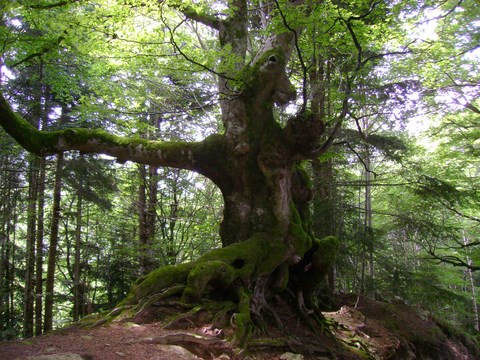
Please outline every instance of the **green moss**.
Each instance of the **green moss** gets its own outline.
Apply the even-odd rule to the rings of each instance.
[[[271,272],[282,262],[287,250],[287,246],[278,238],[274,234],[260,232],[255,234],[249,239],[243,242],[235,243],[223,248],[213,250],[207,254],[199,258],[198,262],[210,261],[215,260],[219,260],[229,264],[235,267],[237,277],[245,278]]]
[[[291,242],[294,248],[297,255],[302,256],[312,247],[312,236],[306,232],[302,219],[294,203],[291,201],[290,207],[291,213],[289,231],[290,242]]]
[[[311,178],[303,166],[299,163],[297,163],[294,167],[294,169],[300,177],[303,183],[308,190],[313,190],[314,188],[314,186]]]
[[[134,304],[140,300],[150,295],[158,292],[172,285],[185,283],[191,269],[195,266],[195,262],[182,264],[167,266],[155,270],[146,276],[142,278],[141,282],[135,284],[125,298],[119,305]]]
[[[259,73],[262,66],[266,64],[270,56],[275,56],[277,63],[280,63],[281,66],[285,66],[286,59],[284,54],[282,50],[278,48],[274,48],[269,50],[264,53],[251,65],[244,68],[241,74],[241,79],[243,80],[244,86],[246,86],[247,93],[254,93],[258,86],[259,78]]]
[[[187,280],[187,284],[182,296],[182,301],[186,303],[194,303],[200,300],[205,293],[209,284],[215,285],[215,289],[227,289],[235,278],[235,272],[232,266],[229,265],[222,261],[216,260],[211,261],[199,262],[190,272]]]
[[[235,331],[233,342],[237,347],[243,348],[250,338],[252,334],[252,327],[250,313],[250,306],[251,296],[250,292],[243,287],[239,289],[238,295],[239,299],[238,308],[238,313],[236,314],[234,319]]]
[[[315,243],[317,248],[316,253],[318,253],[318,264],[325,268],[329,268],[333,265],[340,246],[340,242],[337,237],[332,236],[328,236],[322,239],[315,239]]]
[[[199,300],[211,289],[227,289],[232,282],[236,279],[248,280],[249,278],[272,272],[282,263],[287,251],[287,245],[273,235],[266,233],[257,233],[248,240],[230,245],[226,247],[213,250],[193,262],[160,268],[138,280],[126,297],[118,306],[135,304],[153,294],[158,293],[170,286],[186,284],[182,297],[182,302],[191,303]]]

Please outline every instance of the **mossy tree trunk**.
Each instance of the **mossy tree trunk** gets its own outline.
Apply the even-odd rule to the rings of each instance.
[[[118,137],[102,130],[72,129],[49,132],[39,131],[13,112],[5,99],[0,96],[0,123],[25,149],[40,155],[53,154],[75,149],[84,153],[102,153],[116,157],[119,162],[130,161],[153,166],[168,166],[196,171],[211,179],[222,191],[225,207],[220,232],[224,248],[215,250],[190,263],[158,269],[141,279],[135,286],[122,304],[135,304],[151,295],[180,284],[177,294],[184,303],[196,303],[206,296],[234,298],[238,302],[237,333],[239,338],[247,337],[251,311],[259,315],[269,296],[289,286],[308,306],[312,306],[312,295],[333,260],[338,243],[333,237],[318,241],[312,232],[308,206],[313,194],[308,178],[298,165],[303,160],[315,158],[326,151],[347,111],[348,95],[344,100],[343,107],[327,136],[322,119],[305,110],[289,119],[284,127],[274,117],[274,105],[284,105],[295,98],[295,92],[285,72],[295,40],[294,31],[289,30],[265,39],[265,44],[253,60],[247,61],[248,14],[246,0],[232,0],[229,15],[226,19],[218,19],[183,6],[180,10],[188,17],[218,31],[220,46],[228,47],[235,59],[235,64],[219,77],[220,103],[225,132],[211,136],[200,142],[178,142],[174,143]]]

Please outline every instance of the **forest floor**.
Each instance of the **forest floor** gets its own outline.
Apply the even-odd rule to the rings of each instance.
[[[210,324],[200,324],[187,321],[179,328],[166,330],[158,321],[141,324],[117,323],[91,328],[72,327],[55,331],[35,338],[0,343],[0,360],[24,359],[33,360],[137,360],[242,359],[261,360],[335,359],[344,360],[367,359],[435,359],[473,360],[480,358],[480,350],[473,342],[437,323],[425,311],[399,303],[387,303],[361,298],[355,309],[356,295],[337,297],[337,311],[324,313],[334,337],[312,333],[293,311],[282,305],[277,313],[284,326],[292,336],[288,345],[280,346],[273,340],[286,336],[276,327],[267,327],[262,335],[254,336],[253,347],[246,353],[240,352],[224,339],[231,334],[211,328]]]

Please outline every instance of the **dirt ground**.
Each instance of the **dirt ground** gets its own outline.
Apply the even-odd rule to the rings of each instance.
[[[118,360],[125,359],[134,360],[243,359],[257,360],[298,359],[335,359],[344,360],[367,359],[435,359],[474,360],[480,358],[480,352],[473,342],[453,335],[441,327],[426,314],[404,304],[394,304],[362,299],[355,308],[356,296],[343,296],[337,300],[337,310],[324,313],[334,338],[324,335],[312,334],[299,317],[284,306],[278,307],[278,316],[293,339],[301,340],[304,346],[295,346],[295,340],[287,346],[270,345],[269,340],[284,337],[285,333],[272,326],[257,336],[257,346],[247,353],[234,348],[226,339],[230,333],[210,328],[210,324],[201,325],[192,323],[178,329],[164,329],[158,321],[142,324],[120,323],[86,329],[76,328],[68,328],[30,339],[0,343],[0,360],[26,359],[47,360],[59,359],[70,360]],[[64,353],[63,357],[52,357]]]

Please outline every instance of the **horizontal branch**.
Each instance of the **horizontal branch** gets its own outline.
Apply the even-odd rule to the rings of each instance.
[[[63,35],[51,43],[47,44],[41,49],[37,52],[31,54],[17,62],[12,65],[11,64],[11,68],[14,68],[26,62],[28,62],[35,58],[40,57],[44,55],[57,48],[60,43],[66,38]]]
[[[439,262],[440,263],[446,263],[451,265],[455,267],[463,267],[472,271],[478,271],[480,270],[480,266],[473,265],[463,260],[456,256],[450,255],[438,255],[433,251],[429,250],[428,252],[431,258]]]
[[[30,152],[42,156],[54,154],[72,150],[76,150],[85,153],[105,154],[116,158],[121,163],[128,161],[156,166],[165,166],[196,171],[210,178],[216,183],[223,169],[217,162],[218,153],[222,151],[223,137],[219,135],[213,135],[200,142],[167,142],[155,141],[134,137],[129,138],[114,135],[100,129],[75,128],[53,131],[41,131],[37,129],[13,111],[4,97],[0,93],[0,125],[24,148]]]
[[[50,9],[64,6],[73,4],[74,3],[80,2],[82,0],[66,0],[64,1],[60,1],[56,3],[48,4],[43,4],[41,3],[37,4],[27,5],[27,8],[39,10],[46,10]]]

